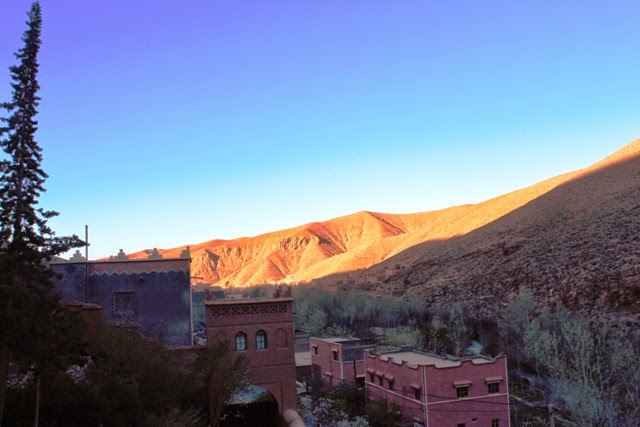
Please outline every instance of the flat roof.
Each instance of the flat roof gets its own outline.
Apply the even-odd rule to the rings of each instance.
[[[287,302],[292,302],[294,298],[286,297],[279,298],[253,298],[231,299],[226,298],[222,299],[209,300],[205,302],[205,305],[232,305],[255,304],[264,303]]]
[[[470,360],[475,364],[493,363],[493,360],[486,357],[478,356],[480,357],[456,358],[447,358],[436,355],[411,351],[399,351],[401,352],[386,353],[378,355],[381,360],[389,360],[391,357],[395,363],[405,362],[412,366],[425,365],[433,365],[438,368],[453,367],[460,366],[463,360]]]
[[[333,343],[350,342],[356,342],[361,340],[358,338],[354,338],[334,337],[325,337],[321,338],[315,337],[311,337],[317,340],[319,340]]]

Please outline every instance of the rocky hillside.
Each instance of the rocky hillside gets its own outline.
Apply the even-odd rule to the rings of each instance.
[[[377,293],[403,295],[433,304],[449,301],[465,301],[470,308],[489,314],[496,303],[503,302],[512,293],[524,288],[532,289],[537,295],[550,302],[560,300],[570,307],[596,312],[606,310],[635,321],[640,319],[640,140],[636,140],[618,152],[589,168],[561,176],[480,204],[470,208],[468,221],[478,220],[479,227],[462,232],[457,236],[445,240],[426,239],[359,275],[351,284]],[[479,219],[491,216],[490,212],[509,207],[513,209],[489,222]],[[326,284],[346,282],[338,276],[324,279]]]
[[[549,298],[562,298],[568,304],[640,311],[638,296],[640,285],[640,140],[636,140],[621,150],[589,168],[568,173],[478,204],[453,207],[439,211],[410,214],[388,214],[364,212],[253,237],[230,240],[215,240],[191,246],[193,275],[224,286],[238,286],[274,282],[315,282],[322,285],[357,287],[384,294],[405,294],[422,298],[429,302],[462,298],[487,309],[494,303],[494,295],[503,298],[520,287],[530,287]],[[160,251],[166,256],[177,256],[182,248]],[[132,256],[145,256],[142,251]]]
[[[434,214],[424,213],[403,215],[381,214],[369,212],[361,212],[324,222],[312,223],[294,228],[253,237],[230,240],[215,240],[191,246],[193,276],[201,277],[204,281],[229,286],[245,286],[279,281],[288,282],[305,282],[331,273],[355,270],[371,266],[386,258],[390,251],[384,249],[384,243],[395,237],[414,232]],[[183,247],[158,251],[165,257],[178,256]],[[147,253],[143,251],[130,255],[132,259],[145,257]]]

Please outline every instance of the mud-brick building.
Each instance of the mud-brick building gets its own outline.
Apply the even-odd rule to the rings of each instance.
[[[446,426],[469,427],[481,426],[494,427],[509,427],[509,397],[506,356],[494,358],[485,357],[449,358],[404,349],[399,351],[383,353],[368,352],[365,357],[366,391],[368,400],[384,400],[398,405],[406,419],[412,421],[415,426],[442,427]]]
[[[371,350],[377,347],[374,345],[363,345],[360,339],[356,338],[333,337],[325,338],[310,337],[310,341],[312,372],[313,377],[316,381],[320,379],[328,383],[332,386],[337,386],[343,383],[354,383],[358,382],[364,384],[365,371],[364,368],[364,360],[365,350]]]
[[[211,300],[206,302],[206,318],[207,342],[229,341],[231,350],[246,355],[249,363],[249,382],[263,388],[272,394],[278,405],[278,414],[283,415],[286,411],[296,412],[296,377],[294,327],[293,316],[293,299],[286,296],[273,298]]]
[[[142,334],[160,341],[169,346],[177,346],[192,345],[192,313],[190,279],[190,257],[187,249],[180,258],[163,258],[155,251],[149,255],[149,259],[129,260],[122,252],[109,260],[87,261],[77,253],[71,260],[51,264],[51,268],[56,274],[55,287],[63,299],[95,304],[102,307],[101,313],[104,321],[137,326]]]

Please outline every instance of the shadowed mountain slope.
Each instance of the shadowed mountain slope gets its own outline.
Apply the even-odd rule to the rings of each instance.
[[[520,204],[513,199],[530,198],[528,202],[465,234],[445,240],[428,240],[413,246],[351,279],[352,285],[381,294],[406,295],[432,304],[459,301],[488,315],[496,305],[520,289],[528,288],[547,302],[560,301],[574,309],[614,312],[631,320],[639,320],[640,306],[640,140],[636,140],[621,150],[589,168],[561,176],[477,205],[472,213],[474,219],[493,211]],[[341,277],[334,276],[323,280],[327,284],[341,282]],[[395,268],[399,264],[407,268]]]
[[[492,305],[490,294],[502,298],[522,286],[531,287],[551,298],[560,295],[568,304],[586,304],[593,307],[630,308],[640,311],[633,289],[638,289],[640,250],[638,238],[640,210],[640,140],[636,140],[617,152],[588,168],[564,174],[478,204],[457,206],[438,211],[410,214],[390,214],[363,212],[249,238],[211,241],[192,246],[192,274],[212,283],[239,286],[272,282],[313,282],[326,286],[353,286],[376,292],[414,295],[431,302],[448,300],[453,297],[467,299],[486,308]],[[182,248],[160,251],[166,256],[177,256]],[[613,287],[611,291],[602,292],[601,286]],[[143,257],[143,251],[132,256]]]

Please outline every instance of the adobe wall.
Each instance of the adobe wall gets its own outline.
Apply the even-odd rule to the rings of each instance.
[[[52,271],[62,276],[55,280],[55,287],[60,293],[63,299],[72,299],[102,306],[102,315],[105,321],[112,322],[134,323],[140,325],[140,330],[144,335],[158,340],[170,346],[192,345],[190,275],[190,259],[182,259],[141,260],[129,261],[103,261],[51,264]],[[119,307],[115,295],[125,295],[127,303],[125,308]]]
[[[477,364],[472,360],[463,360],[459,367],[443,368],[438,368],[434,366],[426,366],[426,373],[429,404],[428,411],[433,410],[434,417],[430,420],[430,426],[438,427],[447,425],[478,423],[478,425],[491,425],[491,420],[500,419],[500,426],[509,426],[509,400],[506,356],[496,357],[494,362]],[[457,399],[456,388],[456,383],[460,384],[469,381],[469,398]],[[494,394],[488,394],[488,382],[498,382],[499,392]],[[435,418],[440,413],[448,414],[446,423]]]
[[[343,378],[343,365],[340,361],[342,354],[342,346],[338,343],[334,343],[311,337],[310,341],[312,364],[312,371],[314,375],[320,374],[320,378],[332,385],[337,385],[341,383]],[[338,361],[333,360],[333,350],[338,351]],[[317,355],[314,349],[317,345]]]
[[[87,263],[81,263],[50,264],[50,267],[57,276],[60,276],[54,278],[54,284],[56,289],[60,294],[62,300],[69,300],[87,302],[86,297],[86,289],[85,282]]]
[[[351,383],[355,383],[358,376],[364,375],[364,360],[357,361],[345,362],[346,366],[345,367],[345,380]]]
[[[425,419],[425,404],[427,408],[427,418],[429,427],[441,427],[460,424],[473,425],[491,425],[492,419],[500,419],[500,426],[509,426],[509,407],[508,382],[505,357],[498,357],[493,362],[477,364],[470,360],[463,360],[458,367],[437,368],[433,365],[412,366],[399,360],[393,361],[393,354],[384,355],[389,358],[385,361],[378,356],[365,354],[365,382],[368,399],[383,400],[399,405],[402,409],[403,415],[407,418]],[[456,384],[469,383],[469,397],[458,399],[456,389]],[[497,381],[501,378],[499,394],[488,394],[488,382]],[[419,388],[419,400],[415,398],[415,390]],[[393,380],[393,390],[389,389],[390,378]]]
[[[401,409],[404,417],[408,419],[416,418],[421,420],[424,419],[425,397],[424,385],[422,380],[423,372],[423,368],[413,367],[409,366],[405,363],[400,365],[395,363],[390,358],[386,361],[365,353],[365,382],[367,397],[370,400],[386,400],[390,403],[398,405]],[[420,399],[415,400],[415,387],[411,386],[413,385],[418,387]],[[393,377],[393,386],[394,390],[389,390],[389,379]],[[382,386],[379,382],[382,377]]]
[[[342,383],[354,384],[358,376],[364,375],[364,359],[365,349],[374,348],[374,345],[366,346],[360,345],[360,339],[348,341],[333,342],[318,338],[311,337],[310,342],[312,366],[312,370],[316,375],[320,374],[322,379],[332,385],[338,385]],[[338,361],[333,359],[333,350],[337,351]],[[314,351],[314,345],[319,349],[316,355]]]
[[[87,345],[86,350],[88,354],[95,355],[101,350],[102,342],[102,324],[101,307],[97,305],[73,300],[62,300],[61,305],[72,311],[79,313],[84,324],[81,336],[82,341]]]
[[[265,388],[271,392],[277,400],[281,414],[288,409],[296,410],[296,389],[295,344],[293,322],[293,300],[289,298],[267,299],[215,300],[206,302],[207,342],[211,343],[221,340],[229,341],[231,350],[235,352],[235,338],[238,333],[246,334],[247,349],[240,352],[246,356],[249,362],[249,379],[251,383]],[[265,331],[267,338],[267,349],[256,349],[256,335],[260,331]]]

